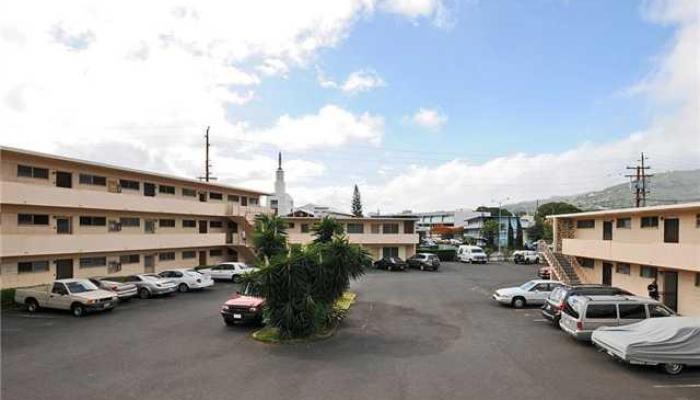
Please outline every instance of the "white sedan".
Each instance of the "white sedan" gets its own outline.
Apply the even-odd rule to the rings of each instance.
[[[213,267],[199,270],[200,273],[207,275],[216,280],[229,280],[236,283],[240,281],[241,277],[245,274],[255,271],[256,269],[240,262],[224,262]]]
[[[506,305],[510,305],[516,308],[520,308],[526,305],[540,305],[544,303],[551,292],[556,288],[564,284],[558,281],[544,280],[531,280],[517,287],[502,288],[495,291],[492,297],[496,302]]]
[[[183,293],[193,289],[201,289],[212,286],[214,283],[211,277],[191,269],[171,269],[163,271],[158,274],[161,278],[166,278],[176,284],[179,292]]]

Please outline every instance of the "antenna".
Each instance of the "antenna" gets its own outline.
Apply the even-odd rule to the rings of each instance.
[[[212,166],[210,161],[209,152],[210,147],[209,136],[209,125],[206,130],[205,137],[205,172],[204,176],[199,176],[198,179],[207,182],[211,180],[217,180],[216,177],[211,176],[210,170]]]
[[[631,170],[635,170],[635,174],[627,174],[626,177],[630,178],[631,182],[631,189],[633,189],[635,193],[635,207],[642,207],[646,206],[647,195],[650,193],[649,187],[647,181],[648,178],[653,177],[653,174],[648,174],[645,172],[652,167],[645,165],[645,160],[649,160],[642,151],[641,157],[638,161],[638,165],[634,166],[627,166],[626,169]]]

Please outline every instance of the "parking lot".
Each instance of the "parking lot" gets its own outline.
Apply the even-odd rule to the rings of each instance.
[[[218,313],[220,306],[237,286],[220,282],[208,290],[146,300],[132,300],[110,313],[74,318],[68,313],[42,311],[34,316],[18,311],[2,312],[2,398],[6,400],[119,399],[435,399],[700,399],[700,369],[689,369],[677,377],[666,376],[654,368],[631,367],[612,361],[588,345],[577,343],[541,319],[538,308],[515,310],[494,304],[489,298],[494,288],[535,278],[536,266],[504,264],[475,265],[444,263],[440,272],[395,272],[373,271],[352,285],[359,296],[350,315],[334,338],[315,343],[294,345],[266,345],[247,338],[253,327],[225,327]]]

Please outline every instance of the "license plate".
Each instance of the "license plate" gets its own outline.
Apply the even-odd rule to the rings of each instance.
[[[236,319],[242,319],[242,315],[240,314],[233,314],[233,318]]]

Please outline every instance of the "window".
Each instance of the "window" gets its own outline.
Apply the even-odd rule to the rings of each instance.
[[[139,263],[140,261],[140,255],[138,254],[131,254],[127,255],[121,255],[119,258],[119,262],[123,264],[130,264]]]
[[[585,220],[577,220],[576,223],[576,227],[579,229],[590,229],[595,227],[595,220],[591,219],[587,219]]]
[[[187,188],[182,188],[182,195],[188,197],[196,197],[196,190]]]
[[[415,233],[414,232],[414,221],[407,221],[405,222],[404,223],[404,233],[411,234]]]
[[[672,311],[671,311],[666,307],[662,305],[649,305],[649,314],[651,318],[665,317],[669,317],[674,315]]]
[[[655,278],[657,275],[657,268],[648,266],[641,266],[640,269],[640,276],[646,278]]]
[[[167,252],[163,253],[159,253],[159,261],[170,261],[175,260],[175,252]]]
[[[196,251],[183,251],[182,254],[182,259],[191,259],[196,258]]]
[[[210,192],[209,193],[209,198],[215,200],[222,200],[223,198],[223,197],[222,193]]]
[[[49,170],[46,168],[42,168],[23,165],[18,165],[17,176],[41,179],[48,179],[49,174]]]
[[[210,220],[209,223],[210,228],[222,228],[223,226],[223,225],[222,221],[218,220]]]
[[[239,202],[240,198],[238,195],[228,195],[227,198],[229,202]]]
[[[381,224],[371,224],[371,233],[374,234],[379,234],[381,230]]]
[[[643,228],[657,228],[659,224],[659,218],[656,216],[648,216],[646,217],[641,217],[640,223],[640,227]]]
[[[213,257],[217,256],[221,256],[222,254],[222,250],[220,249],[213,249],[209,251],[209,255]]]
[[[106,226],[106,217],[88,216],[80,216],[80,225],[83,226]]]
[[[544,292],[548,291],[548,284],[546,283],[540,283],[536,285],[529,291],[535,291]]]
[[[159,227],[170,227],[174,228],[175,226],[175,219],[159,219]]]
[[[586,318],[591,319],[617,319],[617,312],[615,304],[590,304],[587,308],[586,314]]]
[[[97,267],[106,266],[107,262],[106,261],[106,257],[82,257],[84,258],[80,258],[79,264],[80,268],[90,268]]]
[[[260,199],[251,197],[250,199],[249,197],[249,201],[250,205],[257,205],[259,204],[259,200]]]
[[[175,194],[175,188],[174,186],[164,185],[159,185],[158,188],[159,193],[170,194]]]
[[[621,304],[617,307],[619,307],[619,315],[620,319],[646,319],[646,310],[644,304]]]
[[[309,233],[310,231],[310,229],[309,224],[301,224],[301,232],[304,233]]]
[[[291,222],[289,222],[288,225],[288,229],[294,229],[295,227],[295,223]]]
[[[18,225],[49,225],[49,216],[41,214],[18,214]]]
[[[119,179],[119,184],[122,189],[133,190],[140,190],[140,183],[137,181],[123,179]]]
[[[631,218],[618,218],[616,221],[616,225],[617,229],[631,229],[632,225],[631,220]]]
[[[81,174],[83,173],[79,174],[79,180],[80,184],[93,185],[102,186],[106,186],[106,177],[97,175],[87,174]]]
[[[30,262],[18,262],[18,273],[48,272],[49,270],[49,261],[34,261]]]
[[[196,220],[194,220],[184,219],[183,221],[182,219],[182,224],[183,228],[195,228],[196,226]]]
[[[347,232],[350,234],[360,234],[364,233],[364,224],[360,223],[348,223],[347,226]]]
[[[624,263],[617,263],[616,266],[616,273],[630,275],[630,264]]]
[[[124,227],[140,227],[140,218],[136,217],[121,217],[120,220],[120,224]]]
[[[383,233],[386,234],[398,234],[399,232],[399,225],[397,224],[383,224]]]
[[[696,287],[700,287],[700,272],[696,273],[695,274],[695,285]]]
[[[398,247],[384,247],[383,249],[382,247],[382,252],[383,258],[396,257],[400,256],[399,255],[399,251]]]
[[[580,266],[584,268],[594,268],[595,264],[593,259],[587,258],[577,258],[577,260]]]
[[[109,220],[108,223],[108,231],[111,232],[116,232],[121,231],[122,227],[120,221],[114,220]]]
[[[696,217],[696,228],[700,228],[700,214],[697,214]]]

